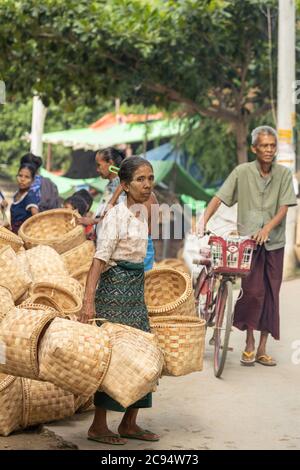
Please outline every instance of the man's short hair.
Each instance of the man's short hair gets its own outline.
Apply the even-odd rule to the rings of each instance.
[[[270,135],[274,136],[276,140],[276,144],[278,142],[278,138],[277,133],[275,129],[269,126],[258,126],[260,127],[256,127],[251,133],[251,140],[252,146],[255,146],[257,143],[258,138],[260,134]]]

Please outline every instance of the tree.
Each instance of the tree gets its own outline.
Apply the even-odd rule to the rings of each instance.
[[[269,65],[270,53],[267,32],[266,7],[271,6],[276,13],[276,0],[158,0],[154,2],[138,0],[82,0],[78,3],[73,0],[55,0],[16,2],[12,0],[0,0],[0,72],[7,85],[8,94],[20,92],[27,96],[34,90],[38,91],[46,104],[50,98],[58,102],[63,98],[72,101],[78,93],[87,105],[92,105],[96,96],[111,97],[118,96],[129,103],[141,103],[146,106],[152,103],[170,110],[179,109],[191,116],[199,115],[223,121],[235,135],[239,163],[247,160],[247,136],[250,122],[270,109],[270,78]]]

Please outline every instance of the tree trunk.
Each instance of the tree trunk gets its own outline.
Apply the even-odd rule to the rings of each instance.
[[[240,116],[240,119],[236,122],[234,126],[234,130],[236,138],[237,150],[237,154],[238,164],[248,162],[248,147],[247,143],[248,127],[249,129],[248,123],[244,116]]]

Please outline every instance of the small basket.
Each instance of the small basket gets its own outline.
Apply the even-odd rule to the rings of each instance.
[[[230,237],[226,240],[218,236],[211,236],[209,239],[209,243],[211,247],[211,253],[213,268],[216,273],[233,274],[243,276],[241,275],[246,275],[250,272],[253,254],[253,252],[256,246],[256,242],[251,239],[242,239],[238,236],[234,236]]]
[[[23,377],[22,382],[23,404],[23,409],[21,426],[25,428],[33,425],[45,423],[62,419],[72,416],[75,412],[74,395],[58,387],[51,383],[27,379]]]
[[[48,245],[55,249],[60,254],[70,250],[85,241],[86,239],[83,226],[79,225],[76,225],[76,218],[77,214],[73,211],[66,209],[53,209],[39,213],[27,219],[21,226],[19,232],[20,237],[23,239],[25,246],[28,249],[38,245]]]
[[[31,279],[28,275],[24,270],[22,266],[17,263],[17,257],[15,253],[11,247],[9,246],[0,249],[0,286],[7,288],[11,293],[14,300],[16,300],[23,295],[28,288],[31,283]]]
[[[44,330],[57,314],[54,310],[46,307],[31,306],[30,308],[13,307],[2,321],[0,325],[0,341],[4,346],[3,355],[4,357],[2,363],[0,361],[0,371],[11,375],[30,378],[37,379],[39,375],[38,358],[38,344]]]
[[[24,244],[22,239],[18,236],[6,228],[4,227],[0,227],[0,248],[9,245],[17,253]]]
[[[109,334],[112,347],[111,360],[108,370],[102,382],[100,390],[106,393],[126,408],[153,390],[161,374],[163,363],[163,356],[162,351],[158,348],[153,335],[132,327],[106,322],[99,330],[105,331]]]
[[[173,269],[182,271],[189,275],[190,275],[190,272],[188,267],[184,261],[183,259],[173,258],[167,258],[155,263],[155,268],[168,267],[172,268]]]
[[[13,299],[9,290],[5,288],[0,286],[0,323],[9,311],[10,310],[14,307],[14,303]]]
[[[48,297],[47,295],[41,294],[36,294],[31,296],[30,296],[20,304],[21,309],[22,308],[29,308],[38,306],[42,308],[43,309],[46,307],[51,308],[57,312],[58,316],[65,316],[64,312],[63,311],[59,305],[55,302],[53,298]]]
[[[164,362],[163,375],[174,376],[179,376],[186,375],[195,371],[201,371],[203,368],[203,360],[205,340],[205,320],[180,316],[164,316],[151,318],[150,324],[152,333],[154,333],[159,346],[164,351]]]
[[[90,267],[91,263],[92,263],[95,252],[95,247],[94,242],[90,240],[86,240],[85,242],[77,246],[71,250],[61,255],[61,256],[68,271],[71,276],[74,277],[74,273],[86,266]]]
[[[8,436],[12,432],[16,430],[20,427],[22,414],[22,387],[21,378],[8,375],[0,373],[0,436]]]
[[[79,314],[82,308],[82,304],[83,290],[79,282],[69,276],[63,277],[55,276],[57,277],[48,276],[47,280],[35,283],[31,286],[30,295],[43,295],[43,296],[53,300],[65,314]]]
[[[44,245],[39,245],[25,252],[27,260],[28,267],[30,271],[31,277],[35,283],[50,276],[69,276],[68,272],[60,255],[52,247]]]
[[[145,300],[148,310],[149,316],[173,315],[196,316],[195,301],[190,276],[184,272],[169,268],[155,268],[145,273]]]
[[[40,344],[39,353],[40,379],[51,382],[60,387],[77,395],[82,395],[91,396],[99,387],[106,373],[109,364],[111,351],[110,346],[109,337],[106,331],[94,326],[81,323],[60,318],[56,318],[47,330]]]

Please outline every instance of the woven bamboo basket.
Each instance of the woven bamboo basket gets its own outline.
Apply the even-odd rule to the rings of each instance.
[[[149,316],[173,315],[196,316],[195,301],[190,276],[183,272],[170,268],[156,268],[145,273],[145,301],[148,310]]]
[[[73,274],[79,270],[84,266],[90,267],[91,263],[92,263],[95,252],[95,247],[94,242],[90,240],[86,240],[85,242],[81,244],[69,251],[61,255],[61,256],[68,271],[71,276],[74,277]]]
[[[79,282],[83,289],[84,290],[85,290],[86,284],[87,279],[90,268],[90,265],[87,265],[79,269],[72,274],[72,277]]]
[[[34,282],[38,282],[40,280],[46,279],[50,276],[69,276],[68,272],[60,255],[52,247],[44,245],[40,245],[25,251],[26,255],[27,261],[31,276]]]
[[[163,353],[157,346],[154,336],[138,329],[118,324],[106,323],[99,330],[105,330],[109,334],[112,347],[111,359],[109,367],[101,385],[100,389],[106,393],[126,408],[153,390],[161,374],[163,363]]]
[[[53,300],[66,315],[71,314],[79,314],[82,308],[82,304],[83,290],[79,282],[70,277],[63,277],[55,276],[57,277],[48,276],[47,280],[32,284],[30,291],[30,295],[37,295],[37,294],[45,296]]]
[[[22,414],[22,387],[21,378],[8,375],[0,373],[0,436],[8,436],[12,432],[20,427],[21,420]]]
[[[26,250],[20,250],[17,254],[17,263],[19,267],[21,267],[22,270],[26,272],[27,275],[31,280],[32,283],[32,279],[29,265],[26,253]]]
[[[9,311],[10,310],[14,307],[14,303],[13,299],[9,290],[5,288],[0,286],[0,323]]]
[[[93,401],[94,397],[92,396],[88,398],[85,396],[74,396],[75,410],[76,413],[80,413],[94,409],[94,406]]]
[[[51,382],[60,387],[77,395],[82,395],[91,396],[99,387],[105,375],[109,364],[111,351],[109,337],[106,331],[94,326],[60,318],[56,318],[47,330],[40,344],[39,353],[40,379]]]
[[[15,306],[19,306],[21,305],[29,298],[30,294],[29,295],[29,290],[28,290],[24,292],[24,294],[16,300],[15,301]]]
[[[205,340],[205,320],[181,316],[163,316],[161,317],[153,317],[150,322],[152,334],[154,333],[159,346],[164,352],[164,362],[163,375],[176,376],[185,375],[195,371],[201,371],[203,368],[203,360]]]
[[[30,296],[24,301],[20,304],[20,307],[25,308],[29,308],[33,306],[36,307],[37,305],[41,307],[41,308],[48,307],[49,307],[55,310],[58,314],[58,316],[65,316],[64,312],[63,311],[59,305],[55,302],[53,298],[51,298],[44,294],[36,294],[31,296]]]
[[[19,233],[20,236],[23,240],[26,248],[28,249],[38,245],[48,245],[54,248],[60,254],[70,250],[76,246],[84,242],[86,239],[83,226],[76,224],[77,213],[67,209],[53,209],[36,214],[25,221],[20,228]]]
[[[23,407],[22,420],[21,424],[23,428],[34,425],[62,419],[73,415],[75,411],[74,400],[74,395],[48,382],[44,382],[22,378]]]
[[[157,268],[169,267],[173,269],[182,271],[189,275],[190,275],[190,272],[188,267],[184,261],[183,259],[173,258],[166,258],[157,263],[156,262],[154,267]]]
[[[24,308],[16,307],[9,311],[5,318],[2,321],[0,325],[0,342],[4,343],[5,347],[4,355],[5,359],[4,363],[0,363],[0,371],[11,375],[30,378],[37,379],[39,374],[38,359],[38,346],[39,340],[47,326],[57,314],[53,309],[43,307],[32,306],[29,308]]]
[[[23,245],[23,240],[18,236],[6,228],[4,227],[0,227],[0,248],[9,245],[16,252],[18,252]]]
[[[22,266],[18,265],[17,261],[17,257],[15,253],[11,247],[9,246],[0,249],[0,286],[7,288],[11,293],[14,300],[16,300],[23,295],[28,288],[31,283],[31,280],[24,270]]]

